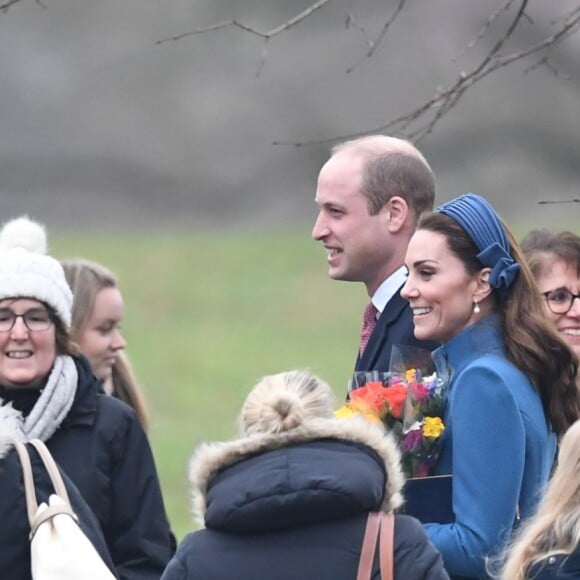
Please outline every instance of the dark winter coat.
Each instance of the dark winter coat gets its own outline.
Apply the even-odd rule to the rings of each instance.
[[[25,492],[20,462],[17,454],[7,442],[3,432],[0,436],[0,547],[0,578],[15,580],[32,580],[31,571],[30,542],[29,536],[30,530],[26,508]],[[79,525],[109,568],[114,572],[114,566],[106,546],[98,521],[66,474],[62,473],[72,507],[78,518]],[[28,445],[38,503],[47,501],[49,495],[54,491],[49,476],[41,460],[33,446]]]
[[[66,472],[98,519],[118,575],[123,580],[158,580],[174,552],[175,546],[166,515],[155,465],[147,437],[133,409],[117,399],[104,394],[86,359],[82,356],[74,358],[79,378],[73,405],[60,427],[45,443],[62,469]]]
[[[569,557],[561,554],[548,557],[546,560],[531,567],[527,577],[536,580],[571,580],[580,578],[580,545]]]
[[[325,580],[355,580],[368,511],[375,510],[390,511],[401,503],[400,491],[403,483],[395,443],[378,427],[359,417],[347,420],[319,419],[282,434],[256,435],[229,443],[202,446],[193,458],[191,474],[198,513],[207,528],[192,533],[185,538],[163,576],[162,580]],[[397,516],[395,527],[395,578],[399,580],[420,579],[439,580],[448,579],[440,556],[429,542],[420,524],[411,517]],[[379,579],[378,556],[374,568],[373,579]]]

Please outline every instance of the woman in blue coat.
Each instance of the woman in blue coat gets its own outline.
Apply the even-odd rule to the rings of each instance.
[[[580,415],[580,395],[575,382],[578,361],[546,317],[541,297],[517,243],[490,205],[480,196],[465,194],[422,216],[408,247],[405,261],[410,274],[400,294],[411,304],[416,336],[424,340],[438,340],[443,344],[432,353],[439,374],[450,379],[444,420],[446,429],[435,474],[453,474],[452,507],[454,522],[445,524],[427,523],[425,528],[430,539],[443,556],[446,568],[452,578],[487,578],[486,558],[502,549],[518,519],[532,513],[550,474],[556,450],[556,440]]]
[[[390,511],[401,504],[402,473],[399,464],[399,453],[393,440],[381,427],[362,418],[336,419],[333,415],[334,402],[330,386],[302,370],[264,377],[249,395],[241,414],[242,438],[230,442],[203,444],[193,457],[190,472],[199,524],[205,528],[188,535],[182,542],[163,576],[163,580],[322,580],[355,580],[368,511]],[[394,580],[448,580],[440,556],[429,542],[419,522],[408,516],[396,516],[394,539]],[[378,555],[372,573],[373,580],[380,579]]]
[[[501,576],[501,580],[570,580],[580,578],[580,421],[577,421],[566,433],[562,439],[558,455],[557,466],[535,515],[522,525],[515,541],[507,554],[507,558]]]
[[[46,254],[45,232],[41,226],[24,217],[8,223],[0,233],[0,396],[20,413],[17,426],[22,441],[38,438],[44,441],[55,459],[75,485],[99,522],[118,577],[124,580],[158,580],[174,550],[154,462],[147,438],[134,411],[122,402],[106,395],[85,358],[79,354],[69,335],[73,297],[59,262]]]

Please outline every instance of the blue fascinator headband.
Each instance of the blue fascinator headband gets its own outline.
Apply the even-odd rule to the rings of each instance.
[[[481,264],[492,269],[489,280],[490,285],[497,290],[501,298],[505,299],[508,295],[509,289],[515,280],[520,269],[520,265],[511,257],[508,239],[505,231],[495,211],[483,197],[468,192],[438,207],[435,211],[451,217],[465,230],[480,251],[476,257]]]

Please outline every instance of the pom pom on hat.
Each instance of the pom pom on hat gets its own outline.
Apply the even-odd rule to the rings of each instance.
[[[46,255],[47,247],[46,232],[42,225],[31,220],[26,215],[7,222],[0,232],[0,300],[11,298],[27,298],[39,300],[51,307],[66,327],[70,327],[73,298],[72,292],[66,281],[63,269],[59,261]]]
[[[22,216],[6,223],[0,232],[0,250],[15,248],[19,247],[34,252],[45,254],[47,253],[47,241],[45,229],[42,225],[29,219],[28,216]]]

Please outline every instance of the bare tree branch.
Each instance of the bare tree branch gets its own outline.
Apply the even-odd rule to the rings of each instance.
[[[235,19],[224,21],[205,27],[192,30],[181,34],[156,41],[156,44],[161,44],[167,42],[180,40],[189,36],[210,32],[227,27],[237,27],[249,33],[264,39],[269,39],[293,27],[324,6],[332,0],[319,0],[294,17],[280,25],[268,31],[264,32],[244,24]]]
[[[539,60],[535,64],[531,65],[522,72],[526,73],[531,72],[541,67],[547,68],[555,77],[560,78],[566,80],[571,80],[572,76],[561,71],[550,61],[546,55]]]
[[[294,142],[274,141],[275,145],[291,145],[295,146],[324,144],[340,140],[355,138],[371,133],[388,132],[399,134],[414,142],[418,142],[431,132],[438,123],[474,85],[490,74],[502,68],[555,45],[574,32],[580,27],[580,5],[560,21],[560,26],[555,32],[538,43],[522,50],[501,55],[501,51],[507,40],[511,37],[518,25],[524,18],[528,0],[521,0],[517,13],[513,20],[503,35],[486,55],[481,62],[468,73],[462,72],[454,83],[446,89],[438,91],[435,95],[416,108],[384,124],[366,130],[314,141],[302,142]],[[410,129],[413,124],[427,115],[432,112],[432,117],[414,129]]]
[[[292,18],[286,21],[282,24],[268,31],[264,32],[244,24],[236,20],[223,21],[210,26],[192,30],[175,36],[155,41],[158,45],[166,42],[177,41],[190,36],[211,32],[228,27],[235,27],[263,39],[264,43],[261,59],[257,67],[256,77],[260,75],[264,67],[267,54],[267,45],[269,40],[273,37],[297,25],[330,2],[332,0],[319,0]]]
[[[0,12],[5,12],[12,6],[22,1],[23,0],[8,0],[2,4],[0,4]],[[46,8],[46,7],[42,2],[41,0],[34,0],[36,4],[42,8]]]
[[[496,9],[486,20],[477,34],[472,41],[469,42],[463,54],[467,53],[470,50],[476,46],[486,35],[492,27],[496,21],[499,16],[504,12],[508,12],[511,8],[515,0],[507,0],[507,2]]]
[[[177,41],[190,36],[211,32],[228,27],[235,27],[263,39],[264,43],[261,59],[258,64],[256,76],[260,76],[265,64],[267,56],[267,45],[269,40],[283,32],[288,30],[301,22],[330,2],[332,0],[319,0],[297,15],[278,26],[268,31],[260,31],[235,19],[224,21],[205,27],[196,29],[156,41],[157,45],[172,41]],[[346,69],[347,74],[351,72],[365,60],[373,56],[390,28],[404,8],[407,0],[400,0],[393,14],[384,24],[380,32],[375,39],[370,39],[364,28],[358,24],[352,12],[348,11],[345,23],[347,28],[355,28],[363,34],[368,48],[364,56],[353,65]]]
[[[540,42],[526,49],[503,55],[498,54],[503,45],[511,35],[522,18],[528,0],[523,0],[517,15],[504,36],[499,40],[486,57],[471,73],[461,75],[455,84],[441,94],[435,97],[416,110],[421,114],[441,103],[435,117],[428,123],[407,135],[411,140],[418,141],[423,138],[432,131],[435,125],[470,88],[475,84],[490,74],[515,62],[554,45],[573,32],[580,26],[580,6],[572,11],[565,19],[560,29]],[[399,123],[404,131],[417,116],[414,111],[401,117]],[[388,128],[394,127],[397,123],[391,123]]]
[[[492,73],[530,56],[549,49],[561,42],[580,27],[580,4],[567,15],[558,21],[553,22],[557,27],[555,32],[538,43],[518,51],[503,53],[504,47],[522,21],[534,22],[525,12],[530,0],[518,0],[516,14],[504,32],[480,62],[468,72],[461,72],[456,80],[446,88],[438,90],[433,96],[412,110],[379,126],[345,135],[313,141],[294,142],[274,141],[275,145],[292,145],[297,146],[323,144],[342,139],[353,138],[375,132],[389,132],[401,135],[416,143],[432,132],[434,128],[456,105],[461,98],[476,84]],[[330,2],[332,0],[318,0],[300,13],[278,26],[266,32],[255,29],[236,20],[225,21],[203,28],[193,30],[168,38],[160,40],[155,44],[179,40],[189,36],[210,32],[227,27],[235,27],[264,40],[261,57],[257,69],[256,76],[260,76],[266,62],[268,43],[273,37],[293,27]],[[345,27],[357,29],[364,35],[368,47],[365,56],[345,70],[351,73],[360,63],[374,55],[389,30],[406,6],[406,0],[398,0],[398,4],[391,17],[387,19],[378,35],[372,40],[364,28],[359,24],[350,8],[345,19]],[[502,4],[489,15],[473,40],[467,46],[465,53],[488,35],[503,13],[509,12],[516,4],[516,0],[503,0]],[[545,53],[535,64],[527,68],[525,73],[543,66],[558,76],[565,78],[548,60]],[[20,0],[9,0],[12,4]]]
[[[573,199],[561,200],[543,200],[536,202],[539,204],[555,204],[576,203],[580,203],[580,198],[571,198]]]
[[[0,4],[0,11],[6,11],[12,6],[17,3],[21,1],[22,0],[9,0],[2,4]]]
[[[373,41],[366,35],[366,31],[361,27],[357,27],[365,36],[368,47],[366,54],[357,62],[346,69],[346,74],[350,73],[365,60],[372,57],[376,51],[391,26],[395,21],[405,6],[406,0],[399,0],[399,3],[391,18],[386,21],[381,31]],[[350,19],[354,22],[354,17],[351,15]]]

